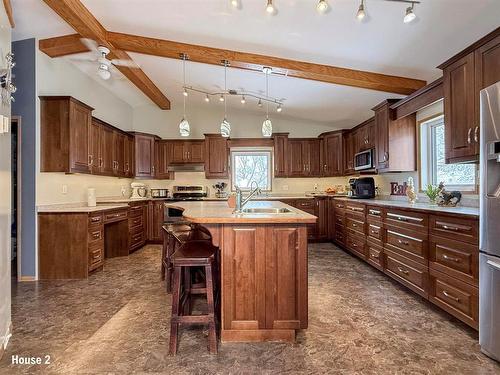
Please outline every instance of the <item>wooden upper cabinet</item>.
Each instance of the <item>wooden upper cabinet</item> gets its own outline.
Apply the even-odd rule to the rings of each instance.
[[[41,172],[90,173],[92,163],[90,159],[90,147],[89,140],[91,132],[92,114],[92,108],[71,97],[63,96],[40,96],[40,102],[41,124]]]
[[[321,139],[312,139],[306,142],[307,148],[306,147],[307,163],[306,161],[307,169],[307,176],[318,177],[322,175],[321,158]]]
[[[206,178],[226,178],[229,176],[228,165],[228,148],[227,139],[218,134],[205,134],[205,174]]]
[[[444,103],[445,137],[445,158],[447,163],[453,163],[477,161],[479,156],[480,106],[480,91],[500,80],[500,27],[491,33],[439,66],[443,71]]]
[[[173,147],[173,143],[168,141],[162,140],[157,140],[155,143],[156,165],[157,166],[155,178],[160,179],[170,179],[174,177],[174,172],[169,172],[168,167],[172,158]]]
[[[321,163],[321,139],[288,139],[288,166],[289,170],[288,176],[293,177],[306,177],[321,176],[322,172]]]
[[[173,144],[172,158],[171,163],[177,164],[190,163],[197,164],[201,164],[205,162],[204,158],[205,148],[205,142],[202,140],[187,141],[181,140],[174,140],[176,141],[171,141]]]
[[[274,144],[274,177],[288,177],[288,133],[275,133],[272,135]]]
[[[322,135],[323,141],[323,155],[322,159],[323,163],[323,176],[327,177],[340,176],[343,174],[343,136],[342,132],[336,132],[334,133],[329,133]]]
[[[122,177],[126,176],[125,159],[125,149],[126,135],[118,131],[114,130],[114,142],[113,157],[115,165],[115,176]]]
[[[124,149],[124,161],[125,173],[125,177],[134,177],[134,162],[135,156],[134,137],[130,135],[127,134],[125,138]]]
[[[133,135],[135,136],[135,176],[142,178],[154,178],[155,174],[155,136],[146,134],[138,134]]]
[[[416,170],[416,117],[415,113],[397,120],[392,120],[392,113],[389,107],[397,101],[397,99],[390,99],[383,102],[374,108],[375,116],[376,148],[376,166],[379,172],[407,172]]]
[[[113,129],[105,124],[101,123],[100,126],[101,150],[101,159],[99,160],[100,170],[100,174],[111,176],[115,174],[114,151],[114,133]]]
[[[469,161],[477,158],[476,147],[474,140],[474,133],[475,127],[479,125],[475,120],[475,99],[474,76],[474,52],[469,54],[449,65],[443,71],[444,86],[445,140],[445,156],[446,162]]]
[[[350,174],[354,173],[354,150],[355,144],[354,146],[355,141],[354,137],[353,132],[347,132],[343,134],[343,143],[344,147],[343,151],[344,157],[344,163],[343,170],[344,174]]]
[[[375,147],[375,119],[373,118],[366,121],[360,125],[357,135],[355,154],[362,151],[371,149]]]
[[[101,167],[102,161],[101,150],[101,125],[96,118],[92,118],[90,134],[89,143],[89,157],[91,165],[90,166],[92,174],[101,174]]]

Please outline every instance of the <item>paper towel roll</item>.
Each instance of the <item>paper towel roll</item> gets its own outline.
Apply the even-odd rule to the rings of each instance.
[[[96,199],[95,188],[88,188],[87,196],[88,200],[88,206],[91,207],[95,207],[96,205]]]

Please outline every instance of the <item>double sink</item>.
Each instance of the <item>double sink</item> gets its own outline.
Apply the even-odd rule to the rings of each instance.
[[[292,213],[293,211],[287,208],[243,208],[240,213],[247,214],[281,214]]]

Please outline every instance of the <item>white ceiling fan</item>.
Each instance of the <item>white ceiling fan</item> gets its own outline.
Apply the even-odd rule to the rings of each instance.
[[[121,66],[134,69],[140,69],[139,65],[130,59],[108,59],[107,56],[110,52],[110,51],[107,47],[101,46],[95,41],[91,39],[85,38],[80,38],[81,42],[91,51],[96,55],[92,58],[74,59],[74,58],[70,60],[77,61],[83,61],[97,63],[98,67],[97,72],[100,77],[104,80],[111,78],[113,66]]]

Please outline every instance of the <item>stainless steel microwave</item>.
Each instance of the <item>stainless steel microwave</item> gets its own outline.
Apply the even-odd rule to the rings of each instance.
[[[354,169],[357,171],[371,169],[375,168],[374,167],[373,162],[373,158],[374,150],[372,149],[368,149],[370,150],[363,151],[355,154],[354,159]]]

